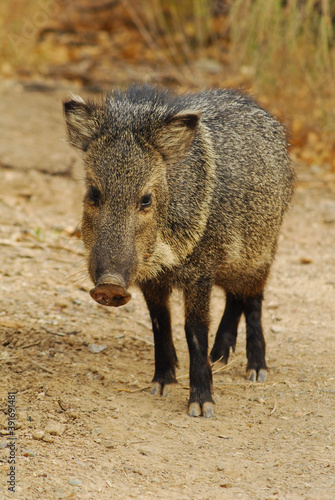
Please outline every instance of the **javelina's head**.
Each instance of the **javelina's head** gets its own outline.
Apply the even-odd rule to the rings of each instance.
[[[117,306],[127,303],[131,296],[127,288],[135,283],[155,277],[164,267],[175,265],[178,258],[168,241],[169,206],[171,202],[170,167],[183,159],[192,143],[200,118],[198,112],[182,111],[163,114],[154,100],[138,102],[135,94],[127,101],[122,93],[114,92],[102,104],[86,103],[79,97],[64,103],[64,108],[70,144],[83,151],[86,175],[86,192],[83,205],[82,236],[89,253],[88,262],[89,272],[95,287],[91,292],[92,297],[102,305]]]

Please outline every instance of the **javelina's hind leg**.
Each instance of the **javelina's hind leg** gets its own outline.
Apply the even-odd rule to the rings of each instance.
[[[150,314],[154,336],[155,352],[155,373],[152,381],[153,383],[152,394],[160,394],[166,396],[171,392],[172,384],[176,384],[175,368],[178,364],[176,352],[173,344],[171,326],[169,303],[170,290],[165,288],[160,288],[151,283],[141,286]]]
[[[247,368],[247,376],[249,380],[254,381],[265,382],[267,374],[267,368],[265,358],[265,342],[261,323],[262,303],[263,297],[262,294],[244,299],[244,305],[243,310],[246,320],[246,333],[247,337],[246,341],[247,361],[248,359]]]
[[[228,360],[230,352],[230,348],[235,351],[238,324],[243,310],[243,302],[241,298],[237,297],[230,293],[227,293],[225,310],[216,334],[214,345],[211,351],[210,357],[212,362],[218,361],[220,359],[226,364]]]
[[[195,417],[202,415],[208,418],[214,417],[214,413],[212,393],[212,375],[208,355],[208,338],[209,316],[209,303],[211,287],[210,281],[204,280],[200,280],[185,290],[185,330],[189,350],[190,360],[189,377],[190,375],[190,393],[188,414]]]

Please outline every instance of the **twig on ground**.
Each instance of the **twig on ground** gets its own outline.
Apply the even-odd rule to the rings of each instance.
[[[40,343],[40,341],[38,341],[36,342],[24,345],[19,346],[17,347],[23,349],[27,348],[41,344]]]
[[[276,400],[275,400],[273,409],[270,411],[270,415],[272,415],[276,410]]]
[[[30,363],[31,363],[36,366],[40,368],[44,371],[51,374],[55,374],[55,371],[48,368],[47,368],[39,363],[35,361],[31,360],[30,359]]]

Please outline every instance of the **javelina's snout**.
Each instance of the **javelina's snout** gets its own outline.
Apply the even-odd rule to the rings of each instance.
[[[120,283],[119,280],[111,276],[103,276],[96,285],[90,292],[91,297],[101,305],[112,306],[117,307],[125,304],[131,299],[131,294],[126,290],[125,286]]]

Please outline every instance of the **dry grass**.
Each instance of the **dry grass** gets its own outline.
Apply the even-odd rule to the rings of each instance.
[[[229,16],[230,40],[229,47],[231,72],[236,75],[241,74],[241,80],[251,85],[257,95],[267,96],[267,103],[278,102],[277,109],[287,121],[292,133],[292,140],[299,150],[299,156],[310,164],[323,165],[326,170],[335,171],[334,153],[335,149],[335,31],[335,0],[288,0],[284,3],[280,0],[236,0],[232,4]]]
[[[133,29],[138,38],[124,38],[129,44],[128,49],[111,58],[115,69],[130,54],[137,54],[132,64],[146,64],[152,66],[152,71],[167,75],[182,87],[227,86],[239,86],[253,92],[270,109],[286,120],[292,131],[294,143],[300,148],[309,139],[316,144],[322,141],[330,144],[324,157],[316,161],[325,163],[335,170],[334,148],[335,140],[335,0],[183,0],[120,0],[117,8],[123,7],[126,16],[134,25],[123,25],[116,36],[112,32],[106,33],[103,51],[107,52],[119,42],[122,31]],[[48,43],[37,43],[39,30],[57,18],[58,0],[14,0],[0,3],[0,74],[7,76],[38,76],[40,68],[67,63],[71,57],[76,60],[87,57],[84,50],[89,50],[93,58],[96,47],[83,48],[83,56],[79,47]],[[77,0],[69,5],[73,9],[80,5],[81,0]],[[319,136],[307,135],[311,132]],[[311,155],[310,163],[315,161]]]
[[[323,164],[329,170],[335,171],[334,148],[335,118],[335,0],[238,0],[220,3],[229,7],[220,14],[217,10],[218,1],[188,0],[181,2],[174,0],[149,0],[139,3],[137,9],[132,8],[134,20],[142,19],[142,28],[155,44],[156,53],[172,67],[176,67],[191,84],[200,85],[208,84],[241,86],[261,97],[265,105],[284,118],[292,133],[292,142],[300,148],[310,141],[309,147],[313,148],[319,142],[317,155],[308,151],[303,158],[310,163]],[[215,77],[202,74],[206,67],[198,64],[199,60],[216,61],[221,64],[221,69]]]
[[[231,65],[235,71],[240,67],[244,65],[250,66],[255,78],[261,86],[277,90],[285,81],[287,85],[299,88],[301,84],[309,86],[312,92],[321,92],[333,85],[335,74],[335,45],[334,32],[331,16],[335,14],[335,2],[330,0],[307,0],[303,2],[296,0],[288,1],[286,7],[282,6],[282,0],[238,0],[233,2],[230,14],[230,27],[231,39],[230,43]]]

